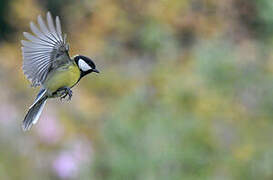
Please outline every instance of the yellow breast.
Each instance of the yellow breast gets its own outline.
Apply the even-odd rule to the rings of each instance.
[[[79,80],[80,76],[80,71],[76,64],[72,64],[70,65],[65,67],[59,68],[48,75],[48,76],[43,86],[49,90],[49,93],[53,93],[62,87],[72,87]]]

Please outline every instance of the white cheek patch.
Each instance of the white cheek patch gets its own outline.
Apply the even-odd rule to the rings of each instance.
[[[79,67],[82,71],[87,71],[91,69],[92,69],[84,60],[80,59],[79,59],[78,63]]]

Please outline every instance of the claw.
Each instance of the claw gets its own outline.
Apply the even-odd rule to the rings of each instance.
[[[73,93],[71,89],[66,87],[59,90],[62,91],[62,90],[65,91],[61,94],[60,99],[61,101],[67,97],[68,95],[68,97],[67,101],[71,100]]]

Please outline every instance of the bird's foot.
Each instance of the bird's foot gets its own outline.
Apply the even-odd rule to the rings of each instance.
[[[67,99],[68,101],[71,100],[73,93],[71,89],[66,87],[63,88],[62,88],[59,90],[63,92],[62,93],[60,97],[60,99],[61,101],[67,97],[69,98]]]

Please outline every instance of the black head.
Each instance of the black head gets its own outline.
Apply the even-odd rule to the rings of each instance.
[[[74,60],[79,68],[81,72],[81,77],[82,77],[88,74],[93,72],[98,73],[100,72],[96,69],[96,66],[94,62],[89,58],[84,56],[78,55],[74,57]]]

